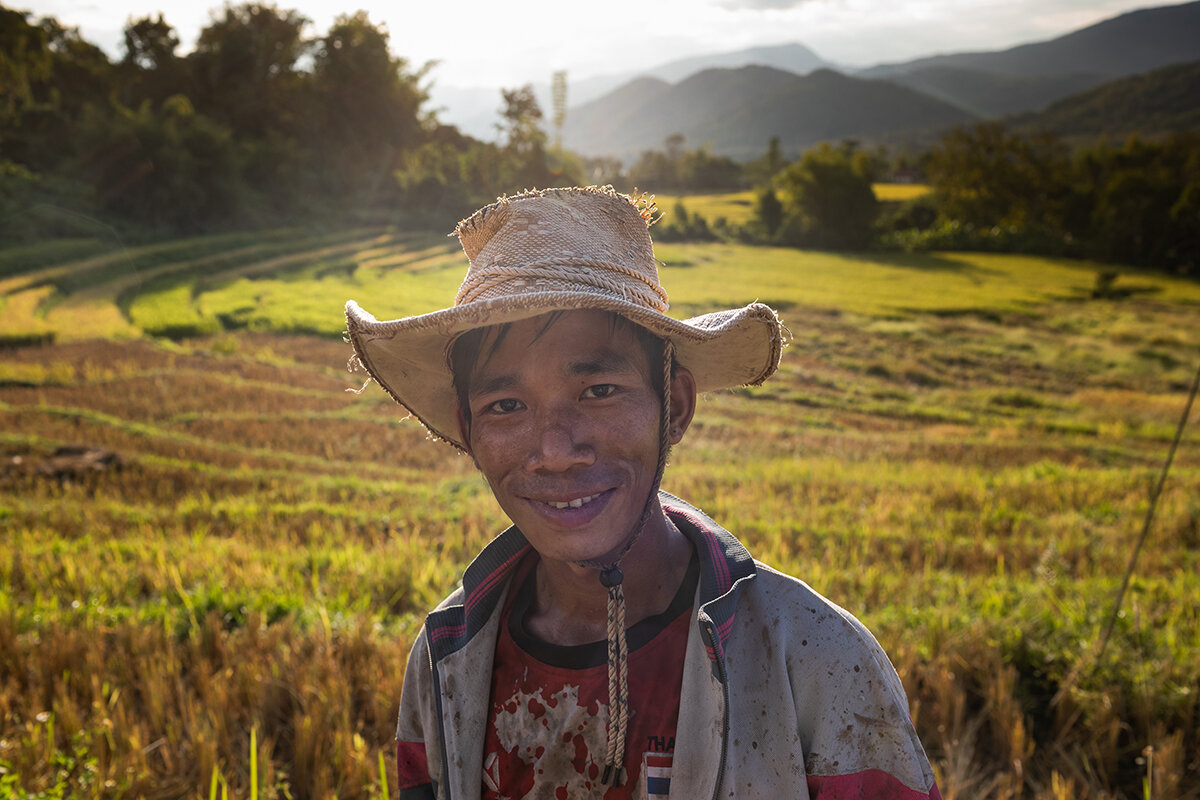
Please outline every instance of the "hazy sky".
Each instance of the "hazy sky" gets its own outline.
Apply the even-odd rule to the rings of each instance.
[[[855,67],[943,52],[996,49],[1053,37],[1135,8],[1171,4],[1130,0],[747,0],[607,0],[587,3],[568,0],[361,0],[354,2],[327,0],[279,1],[278,7],[297,10],[313,21],[308,34],[322,35],[337,15],[363,8],[374,22],[387,24],[394,52],[416,65],[438,60],[431,79],[443,86],[512,86],[531,81],[547,82],[553,70],[566,69],[571,79],[649,67],[681,57],[741,49],[749,46],[802,42],[827,60]],[[161,11],[180,36],[186,53],[221,2],[181,0],[3,0],[8,7],[32,11],[35,16],[54,16],[116,57],[121,54],[121,31],[127,20]]]

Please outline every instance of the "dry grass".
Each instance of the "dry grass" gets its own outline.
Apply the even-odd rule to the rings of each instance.
[[[971,300],[970,311],[873,312],[861,299],[825,310],[794,300],[788,279],[773,282],[795,339],[777,379],[763,387],[705,397],[687,441],[675,452],[665,485],[731,525],[757,556],[802,578],[864,619],[884,643],[911,694],[913,717],[948,798],[1140,798],[1148,775],[1154,798],[1197,798],[1200,780],[1200,437],[1189,427],[1113,639],[1102,659],[1090,653],[1107,616],[1195,365],[1198,305],[1165,281],[1157,293],[1095,303],[1073,299]],[[348,394],[362,379],[344,372],[347,347],[329,339],[244,332],[187,340],[80,341],[0,351],[0,759],[21,790],[79,797],[193,797],[206,794],[214,767],[236,796],[249,796],[249,736],[255,731],[262,796],[367,798],[379,796],[378,755],[388,753],[406,650],[421,620],[503,521],[468,459],[432,443],[376,389]],[[400,270],[431,292],[448,278],[450,257],[440,243],[417,247],[407,259],[386,244],[356,250],[363,287]],[[673,275],[686,302],[701,303],[733,250],[666,249],[697,262]],[[121,461],[102,471],[52,467],[55,448],[74,443],[109,448]],[[330,284],[313,273],[288,290],[327,295]],[[818,263],[809,276],[832,294],[840,284]]]

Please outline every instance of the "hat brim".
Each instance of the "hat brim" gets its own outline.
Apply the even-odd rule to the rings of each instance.
[[[390,396],[418,419],[433,435],[463,449],[455,408],[457,400],[447,356],[449,346],[457,336],[471,329],[509,323],[555,311],[587,309],[614,311],[674,344],[676,361],[693,374],[699,392],[761,383],[777,369],[783,346],[783,328],[774,310],[765,304],[753,303],[741,308],[711,313],[681,321],[610,295],[578,291],[529,293],[519,296],[482,300],[416,316],[380,322],[352,300],[346,303],[347,335],[361,365]]]

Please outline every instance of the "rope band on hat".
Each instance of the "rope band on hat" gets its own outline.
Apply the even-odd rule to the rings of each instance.
[[[459,289],[455,304],[460,305],[476,300],[489,289],[520,279],[536,281],[557,280],[586,285],[612,292],[662,313],[668,310],[668,296],[656,279],[637,270],[618,263],[586,258],[556,258],[516,265],[494,265],[471,270]],[[614,278],[613,273],[624,278]]]

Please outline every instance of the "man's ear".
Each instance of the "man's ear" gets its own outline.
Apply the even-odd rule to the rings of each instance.
[[[676,365],[674,370],[670,388],[670,418],[668,428],[669,440],[672,445],[679,443],[691,423],[695,409],[697,393],[694,377],[690,371],[682,366]]]

